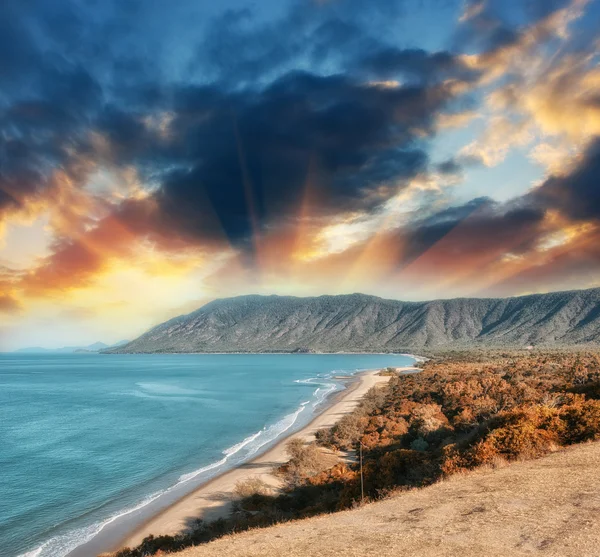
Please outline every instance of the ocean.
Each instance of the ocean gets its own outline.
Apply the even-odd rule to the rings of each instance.
[[[60,355],[0,354],[0,556],[63,557],[120,521],[154,512],[216,475],[267,450],[280,437],[306,425],[330,394],[344,387],[335,375],[355,373],[361,370],[414,364],[414,358],[400,355],[313,355],[309,354],[227,355],[118,355],[72,354]]]

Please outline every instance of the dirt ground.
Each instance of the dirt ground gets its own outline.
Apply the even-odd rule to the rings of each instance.
[[[538,555],[548,557],[600,557],[600,442],[570,448],[534,461],[521,462],[493,470],[483,470],[455,477],[432,486],[400,494],[390,499],[357,509],[226,537],[212,543],[180,552],[179,557],[268,557],[275,556],[298,557],[356,556],[477,557],[513,557]]]

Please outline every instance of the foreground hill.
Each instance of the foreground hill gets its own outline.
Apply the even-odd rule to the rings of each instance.
[[[368,556],[380,557],[406,555],[425,557],[515,557],[537,555],[548,557],[596,557],[600,546],[600,481],[597,474],[600,464],[600,443],[596,442],[567,449],[534,461],[516,463],[502,469],[479,471],[449,479],[426,488],[416,490],[358,509],[229,536],[213,542],[177,553],[177,557],[271,557],[285,555],[291,557]]]
[[[124,353],[175,352],[226,352],[315,351],[319,352],[356,351],[397,351],[446,346],[471,346],[475,343],[484,346],[525,346],[530,344],[552,346],[564,346],[600,342],[600,288],[502,299],[458,299],[423,302],[403,302],[359,294],[305,298],[269,296],[246,296],[213,301],[194,312],[171,320],[155,327],[129,344],[109,351]]]

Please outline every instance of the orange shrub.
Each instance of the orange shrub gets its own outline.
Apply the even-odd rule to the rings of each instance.
[[[565,406],[561,409],[561,417],[565,424],[563,435],[563,444],[571,444],[600,439],[600,401],[596,400],[585,400],[583,396],[578,396],[573,403]]]
[[[444,476],[506,460],[538,457],[564,445],[600,439],[600,358],[596,352],[546,351],[479,351],[447,353],[426,361],[422,373],[392,377],[387,385],[370,391],[361,405],[332,428],[317,432],[317,443],[337,449],[357,449],[360,441],[363,448],[364,486],[366,499],[376,499],[398,488],[427,485]],[[357,461],[351,465],[340,463],[323,471],[321,467],[321,454],[315,446],[297,442],[290,445],[290,461],[281,469],[290,479],[284,492],[276,496],[256,493],[240,503],[238,512],[229,519],[205,524],[184,538],[172,537],[148,538],[137,548],[120,552],[118,557],[141,557],[205,542],[231,532],[350,507],[361,499],[360,469]]]

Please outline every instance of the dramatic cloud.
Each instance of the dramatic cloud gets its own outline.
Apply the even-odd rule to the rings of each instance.
[[[473,82],[480,76],[479,72],[467,65],[461,58],[446,51],[430,53],[421,49],[400,49],[392,47],[382,48],[373,48],[371,53],[359,60],[358,68],[374,78],[398,79],[421,82],[441,82],[445,80],[459,80],[466,83]]]
[[[210,297],[254,291],[311,293],[364,290],[389,296],[414,298],[489,293],[519,293],[539,289],[590,285],[600,264],[595,244],[600,206],[595,179],[600,170],[600,118],[597,26],[599,11],[594,0],[439,0],[386,0],[381,2],[294,0],[250,6],[242,0],[227,0],[221,7],[185,0],[181,2],[6,0],[0,7],[0,258],[0,313],[24,328],[36,311],[63,321],[109,322],[108,314],[136,314],[139,325]],[[149,292],[158,292],[155,313],[146,308]]]
[[[243,68],[232,68],[239,83],[236,91],[221,80],[210,85],[185,85],[158,81],[159,75],[148,75],[146,81],[126,88],[128,95],[110,102],[115,79],[120,78],[116,54],[93,67],[110,70],[108,78],[103,74],[93,77],[75,61],[60,60],[53,66],[40,59],[42,45],[21,36],[14,57],[6,53],[16,66],[21,55],[28,58],[38,85],[35,92],[25,92],[8,103],[2,118],[2,207],[15,213],[33,199],[43,203],[48,190],[55,188],[54,170],[60,167],[73,187],[86,188],[99,164],[122,167],[134,164],[147,187],[157,189],[154,198],[165,218],[200,237],[212,235],[206,224],[214,212],[232,243],[247,241],[257,228],[294,215],[305,194],[305,177],[310,165],[314,166],[316,204],[310,211],[326,215],[332,210],[370,209],[385,200],[407,179],[428,168],[424,140],[435,132],[434,119],[456,95],[452,84],[473,75],[448,53],[427,54],[421,50],[394,51],[371,39],[361,26],[362,17],[340,18],[342,5],[315,8],[299,2],[282,20],[269,24],[274,33],[263,33],[261,26],[246,30],[239,21],[251,17],[246,13],[228,13],[212,25],[201,46],[213,62],[232,70],[217,52],[224,39],[240,64],[254,51],[246,43],[260,41],[261,49],[279,48],[284,33],[308,27],[327,36],[327,49],[356,59],[356,67],[372,66],[368,73],[375,78],[419,74],[418,83],[390,87],[362,81],[360,75],[344,76],[281,70],[277,55],[269,51],[250,64],[249,75],[259,76],[258,64],[268,68],[275,80],[244,85]],[[68,47],[78,33],[88,31],[72,4],[68,19],[42,41],[59,40]],[[351,27],[353,37],[370,43],[370,58],[359,60],[355,47],[338,43],[343,26]],[[373,9],[373,17],[395,13],[396,4],[391,2]],[[27,19],[18,6],[10,4],[11,16],[18,21]],[[110,11],[104,18],[107,27],[115,14]],[[305,41],[311,48],[324,42]],[[32,52],[27,56],[21,51],[26,45]],[[383,62],[391,56],[395,59],[391,66]],[[437,67],[440,75],[431,83]],[[294,17],[306,10],[305,18]],[[279,67],[281,75],[272,74]]]
[[[596,138],[591,143],[581,158],[577,167],[570,173],[564,176],[556,177],[551,177],[532,194],[533,199],[542,206],[555,209],[571,220],[590,221],[600,221],[600,138]]]
[[[197,116],[191,107],[183,110],[184,117],[174,119],[170,130],[184,143],[193,165],[188,169],[174,171],[167,176],[155,196],[162,210],[169,215],[179,213],[181,226],[202,232],[207,207],[214,210],[229,238],[235,243],[251,236],[253,227],[263,228],[296,215],[310,187],[312,198],[308,210],[312,216],[327,216],[334,212],[372,209],[390,197],[409,179],[426,170],[428,161],[422,140],[434,132],[434,116],[453,95],[444,87],[382,87],[364,84],[342,77],[321,77],[303,73],[294,73],[281,78],[263,91],[246,99],[235,97],[220,99],[208,109],[201,106]],[[199,123],[190,127],[190,119]],[[306,183],[311,170],[311,184]]]

